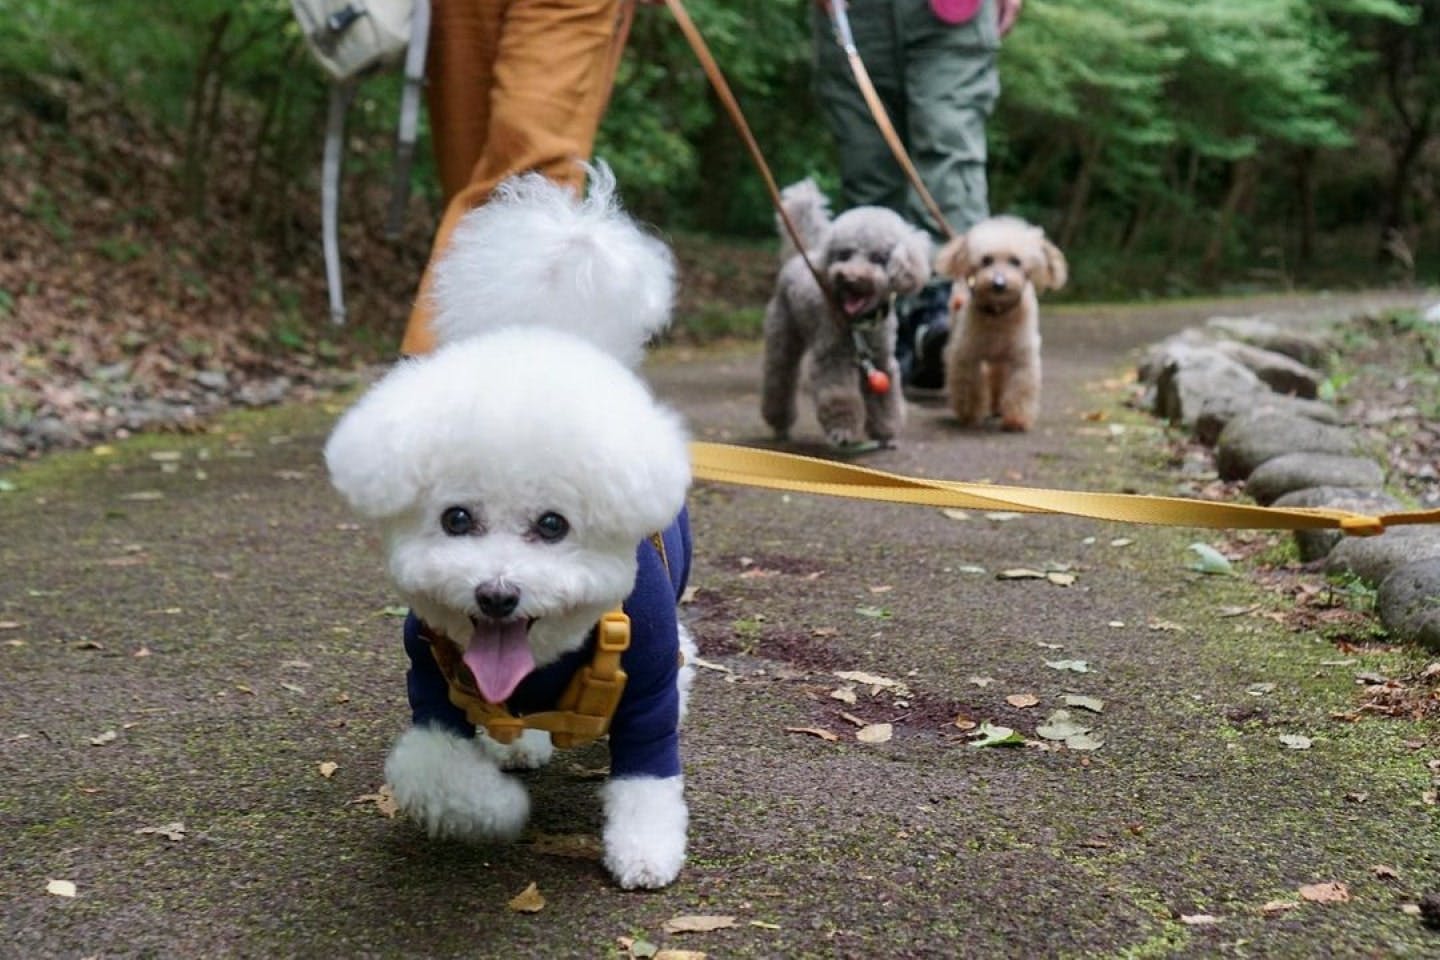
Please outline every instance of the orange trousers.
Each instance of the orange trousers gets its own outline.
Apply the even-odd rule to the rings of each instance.
[[[486,201],[496,186],[510,175],[533,171],[580,191],[586,178],[581,162],[589,158],[613,78],[612,49],[620,0],[432,0],[432,22],[427,68],[427,99],[435,157],[446,205],[400,348],[407,356],[434,349],[429,291],[431,272],[462,215]]]

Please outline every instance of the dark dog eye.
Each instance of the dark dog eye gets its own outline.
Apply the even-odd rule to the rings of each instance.
[[[468,509],[457,506],[453,506],[444,510],[440,519],[441,526],[445,533],[451,536],[464,536],[474,531],[475,525],[472,515]]]
[[[868,254],[868,260],[873,264],[883,266],[887,263],[889,258],[887,252],[877,251],[873,251]]]
[[[981,265],[986,267],[993,265],[994,261],[994,257],[990,255],[986,255],[981,258]]]
[[[831,262],[838,262],[850,259],[852,255],[853,251],[848,248],[837,248],[831,252]]]
[[[565,517],[553,511],[547,511],[537,518],[533,525],[534,534],[545,542],[553,543],[561,540],[568,534],[570,526]]]
[[[1017,257],[1013,256],[1009,258],[1009,262],[1012,267],[1019,268],[1022,266],[1021,260]]]

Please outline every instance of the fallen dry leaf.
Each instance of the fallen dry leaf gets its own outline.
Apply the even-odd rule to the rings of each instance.
[[[904,689],[904,683],[885,677],[861,671],[837,671],[833,674],[840,679],[861,685],[870,687],[872,695],[882,689]]]
[[[52,879],[48,881],[46,889],[48,893],[58,896],[69,898],[75,897],[77,893],[77,889],[74,882],[67,880],[60,880]]]
[[[1028,568],[1012,568],[1003,570],[996,574],[996,579],[1001,580],[1042,579],[1046,579],[1046,572]]]
[[[162,836],[169,840],[178,842],[184,840],[186,828],[182,822],[177,821],[157,827],[144,827],[136,830],[136,834],[153,834]]]
[[[318,764],[318,770],[321,776],[327,779],[331,778],[338,769],[338,763],[331,761],[325,761]]]
[[[1313,902],[1347,902],[1351,899],[1348,889],[1344,884],[1336,882],[1325,882],[1306,885],[1299,888],[1298,892],[1302,899]]]
[[[680,915],[665,921],[662,925],[662,930],[668,934],[699,932],[707,932],[736,926],[736,920],[735,916],[719,915]]]
[[[732,669],[722,664],[709,661],[695,655],[688,658],[689,662],[698,668],[729,674],[733,673]]]
[[[885,743],[891,740],[893,736],[893,725],[889,723],[878,723],[865,726],[856,731],[856,738],[858,742],[873,744]]]
[[[1038,696],[1028,693],[1022,693],[1009,695],[1005,698],[1006,702],[1013,707],[1020,708],[1028,708],[1037,705],[1040,701]]]
[[[653,960],[706,960],[708,955],[702,951],[668,948],[660,950],[653,955]]]
[[[653,960],[659,949],[656,945],[645,940],[626,936],[621,936],[616,938],[618,944],[625,952],[625,956],[631,960]]]
[[[512,912],[527,913],[538,913],[545,907],[545,901],[538,889],[538,885],[532,882],[527,888],[508,901],[507,906]]]
[[[1313,743],[1311,738],[1300,735],[1281,735],[1279,738],[1280,742],[1286,747],[1293,750],[1306,750],[1310,749]]]
[[[92,745],[100,746],[108,744],[116,740],[119,734],[114,730],[107,730],[94,737],[90,738],[89,743]]]
[[[376,793],[363,795],[349,801],[350,805],[373,803],[380,814],[392,819],[398,814],[398,805],[395,801],[391,787],[387,784],[383,784]]]
[[[1260,908],[1262,913],[1268,915],[1275,915],[1299,908],[1301,904],[1297,901],[1285,900],[1274,900],[1266,903]]]
[[[584,833],[570,834],[533,834],[531,842],[532,848],[539,854],[576,859],[599,860],[602,853],[598,838],[592,834]]]
[[[831,698],[850,705],[854,705],[857,701],[857,696],[853,686],[847,686],[830,691],[829,696]]]
[[[1216,924],[1221,922],[1220,918],[1207,914],[1196,914],[1192,915],[1181,915],[1179,919],[1182,924],[1194,926],[1211,925]]]
[[[1377,879],[1394,880],[1399,880],[1399,873],[1393,866],[1383,865],[1376,865],[1371,868],[1372,873]]]
[[[785,727],[784,732],[803,734],[817,737],[828,742],[834,742],[839,740],[838,735],[826,729],[813,727]]]

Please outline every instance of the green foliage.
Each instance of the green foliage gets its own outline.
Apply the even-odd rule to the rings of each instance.
[[[1064,238],[1077,290],[1190,290],[1198,250],[1253,272],[1284,276],[1313,252],[1312,230],[1440,225],[1424,198],[1440,188],[1427,143],[1440,131],[1440,19],[1431,0],[1030,0],[1000,56],[1005,93],[990,126],[992,203],[1033,218]],[[328,83],[305,53],[287,0],[0,0],[0,96],[22,100],[53,82],[82,83],[118,111],[165,133],[181,160],[174,172],[203,217],[207,182],[221,165],[247,169],[257,225],[285,222],[292,197],[312,197]],[[774,227],[763,185],[684,39],[662,6],[642,5],[595,152],[614,166],[631,208],[665,228],[770,237]],[[690,0],[687,7],[720,63],[780,183],[813,174],[833,196],[837,182],[833,148],[810,94],[812,0]],[[388,176],[399,85],[393,77],[366,82],[348,118],[347,189]],[[30,213],[58,238],[67,230],[59,205],[42,192],[32,197]],[[425,149],[417,171],[422,195],[439,195]],[[137,250],[117,239],[104,254],[122,263]]]

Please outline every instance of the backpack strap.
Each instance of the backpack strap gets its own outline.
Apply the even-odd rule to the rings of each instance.
[[[417,134],[421,91],[423,87],[428,46],[431,11],[429,0],[415,0],[411,21],[410,35],[404,63],[404,84],[402,93],[391,201],[385,229],[387,238],[396,239],[399,235],[408,203],[411,181],[411,171]]]
[[[336,325],[344,324],[346,316],[343,294],[338,236],[339,183],[344,143],[345,116],[358,88],[358,78],[351,78],[331,84],[322,167],[322,238],[331,320]]]

